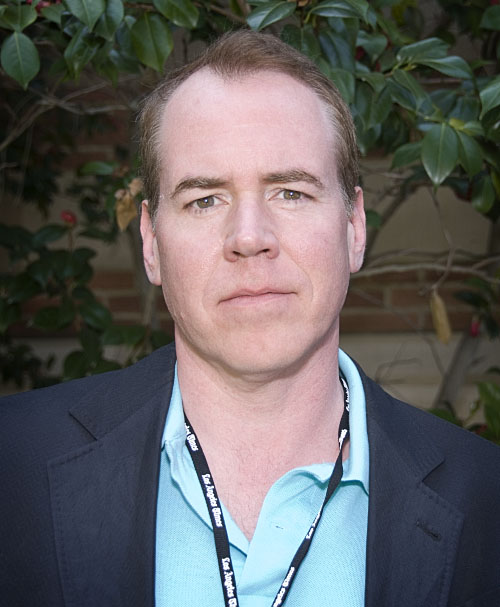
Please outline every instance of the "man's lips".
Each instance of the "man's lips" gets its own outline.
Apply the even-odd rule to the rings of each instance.
[[[290,295],[292,291],[288,289],[277,288],[273,287],[264,287],[256,290],[252,289],[239,289],[225,296],[221,299],[221,303],[253,303],[262,302],[278,298],[284,296]]]

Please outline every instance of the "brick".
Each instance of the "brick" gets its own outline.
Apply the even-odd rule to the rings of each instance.
[[[135,282],[133,273],[130,271],[98,271],[93,277],[90,284],[92,289],[121,290],[135,289]]]
[[[341,313],[340,324],[340,329],[342,333],[359,333],[406,332],[414,330],[416,327],[420,328],[421,322],[420,315],[414,312],[403,315],[408,322],[399,316],[389,311],[381,311],[369,314],[358,313],[348,310]]]
[[[468,329],[472,320],[473,316],[473,312],[448,310],[448,316],[451,328],[454,332],[458,331],[462,331]],[[427,330],[434,330],[430,313],[424,315],[423,329]]]
[[[392,306],[399,307],[428,307],[428,294],[420,296],[418,287],[414,289],[408,288],[392,288],[390,295],[390,302]]]
[[[112,312],[113,313],[117,312],[140,313],[142,310],[142,304],[141,300],[139,296],[119,296],[117,297],[109,297],[109,306]]]
[[[381,289],[370,288],[372,289],[362,289],[354,288],[348,292],[344,307],[350,308],[359,307],[379,307],[383,305],[384,299],[384,291]]]
[[[423,275],[421,271],[389,272],[372,276],[363,276],[363,270],[361,270],[359,274],[353,274],[351,277],[351,283],[357,286],[388,284],[392,283],[403,284],[401,283],[420,284],[423,280]]]
[[[173,321],[170,317],[169,319],[162,319],[160,322],[160,329],[164,331],[173,338],[174,334],[174,325]]]
[[[430,284],[434,283],[442,277],[443,273],[442,271],[434,271],[428,270],[423,273],[423,279]],[[470,274],[461,272],[450,272],[447,276],[447,282],[452,281],[460,282],[466,279],[470,278]]]

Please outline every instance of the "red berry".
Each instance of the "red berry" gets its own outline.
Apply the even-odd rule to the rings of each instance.
[[[356,46],[355,58],[358,62],[359,61],[363,58],[365,54],[365,50],[362,47],[358,46],[357,48]]]
[[[70,227],[74,226],[77,222],[77,218],[75,214],[71,211],[67,210],[63,210],[60,215],[60,216],[62,220],[66,225]]]
[[[469,335],[472,337],[478,337],[480,330],[480,321],[476,320],[473,320],[470,325],[469,330]]]

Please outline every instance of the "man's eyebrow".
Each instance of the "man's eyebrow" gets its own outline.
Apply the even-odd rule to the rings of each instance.
[[[180,181],[169,196],[173,198],[184,191],[197,188],[204,189],[208,189],[216,187],[221,187],[227,185],[227,181],[219,178],[214,178],[199,176],[192,177],[188,177]]]
[[[263,176],[263,182],[268,184],[277,183],[282,183],[305,182],[315,186],[320,190],[324,189],[324,185],[319,178],[302,169],[291,169],[286,171],[270,173]]]

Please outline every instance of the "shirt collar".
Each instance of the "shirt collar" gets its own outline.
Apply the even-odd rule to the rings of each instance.
[[[344,463],[344,470],[341,483],[350,482],[360,482],[367,494],[369,485],[369,450],[366,420],[366,404],[363,386],[358,370],[354,362],[343,351],[339,349],[339,367],[349,387],[350,395],[350,409],[349,413],[350,431],[349,457]],[[190,458],[187,451],[183,453],[185,445],[186,433],[185,429],[181,395],[178,380],[176,362],[175,371],[175,376],[170,405],[165,426],[162,442],[162,447],[166,448],[172,466],[176,467],[182,460],[190,467]],[[331,472],[331,464],[315,464],[296,469],[309,472],[322,482],[328,481]]]

